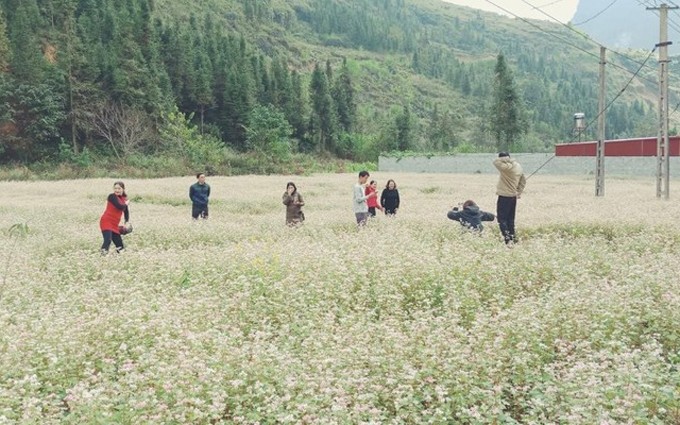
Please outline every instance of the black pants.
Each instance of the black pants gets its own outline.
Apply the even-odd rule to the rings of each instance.
[[[104,230],[106,231],[102,231],[103,238],[104,240],[102,245],[101,250],[108,252],[110,245],[112,241],[116,247],[117,252],[123,251],[124,247],[121,235],[113,232],[109,230]]]
[[[512,197],[498,196],[497,205],[497,219],[501,233],[503,236],[506,244],[514,242],[515,238],[515,216],[517,201],[517,197]]]
[[[370,211],[368,211],[371,217],[375,217],[376,215],[376,207],[369,207],[368,210]]]
[[[192,218],[194,219],[198,219],[199,217],[203,219],[207,219],[208,217],[208,206],[206,205],[200,205],[192,204]]]

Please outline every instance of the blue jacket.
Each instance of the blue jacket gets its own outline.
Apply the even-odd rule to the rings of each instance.
[[[482,211],[481,211],[477,205],[469,205],[460,210],[456,208],[448,212],[447,217],[452,220],[459,221],[461,225],[470,229],[479,231],[483,230],[482,221],[493,221],[495,218],[494,214]]]
[[[208,205],[210,193],[210,186],[206,183],[202,185],[197,182],[190,187],[189,197],[194,205],[199,206],[204,206]]]

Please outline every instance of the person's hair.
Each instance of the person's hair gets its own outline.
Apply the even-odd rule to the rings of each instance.
[[[377,182],[375,180],[371,180],[369,184],[371,185]]]
[[[361,177],[370,176],[369,172],[365,170],[363,170],[359,172],[359,177]]]
[[[297,189],[295,184],[292,182],[288,182],[286,186],[286,191],[288,188],[288,187],[292,186],[294,188],[294,192],[292,193],[296,193]]]
[[[464,208],[472,206],[476,206],[476,203],[472,200],[466,200],[463,204],[463,208]]]
[[[498,156],[499,158],[502,157],[508,157],[511,155],[507,152],[499,152]]]
[[[201,172],[197,173],[196,176],[197,179],[200,178],[201,175],[205,175],[205,173]]]
[[[389,189],[390,182],[394,183],[394,189],[398,188],[396,183],[393,179],[389,179],[386,184],[385,188],[388,189]]]
[[[127,197],[125,190],[125,184],[121,181],[115,181],[113,185],[115,187],[117,185],[119,185],[123,190],[122,196],[125,197]]]

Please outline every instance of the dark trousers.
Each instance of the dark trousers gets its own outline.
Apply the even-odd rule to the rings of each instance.
[[[517,197],[512,197],[498,196],[497,205],[497,219],[501,233],[503,236],[506,244],[514,242],[515,238],[515,216],[517,201]]]
[[[192,204],[192,218],[194,219],[198,219],[199,217],[203,219],[207,219],[208,217],[208,206],[206,205],[200,205]]]
[[[371,217],[375,217],[376,215],[376,207],[369,207],[368,210],[370,211],[368,211]]]
[[[112,241],[116,247],[117,252],[123,251],[124,247],[121,235],[113,232],[109,230],[104,230],[106,231],[102,231],[103,238],[104,240],[102,245],[101,250],[108,252],[110,245]]]

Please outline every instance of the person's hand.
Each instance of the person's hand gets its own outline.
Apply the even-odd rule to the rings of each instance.
[[[127,207],[130,203],[130,201],[129,200],[125,200],[125,204]]]

